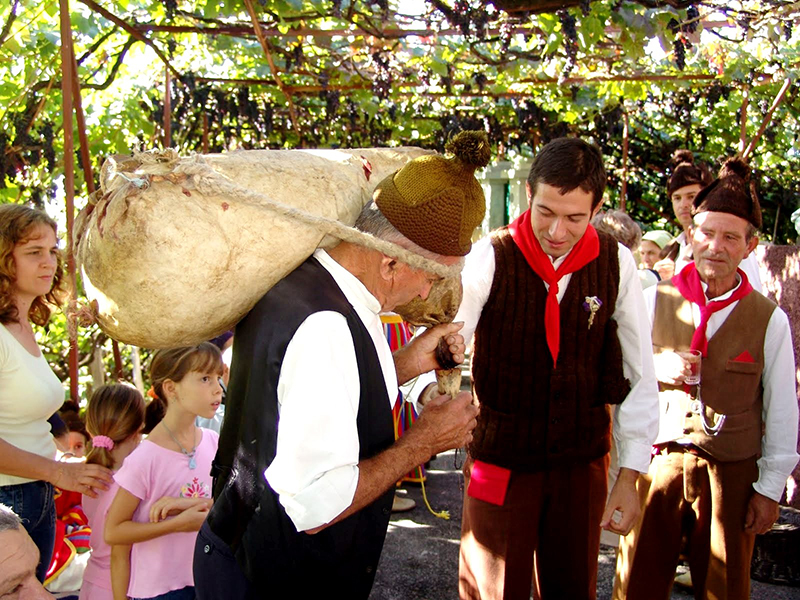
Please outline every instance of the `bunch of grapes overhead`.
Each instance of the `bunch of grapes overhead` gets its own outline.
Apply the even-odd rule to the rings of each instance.
[[[679,70],[683,71],[685,67],[685,47],[684,42],[682,38],[678,38],[674,40],[673,45],[675,61],[676,65]]]
[[[568,77],[577,64],[577,55],[578,47],[576,25],[576,19],[566,10],[563,9],[557,12],[561,23],[565,50],[567,57],[567,61],[560,78],[561,79]]]
[[[375,52],[372,56],[375,72],[372,83],[372,89],[376,96],[381,100],[385,100],[390,94],[393,80],[393,76],[388,59],[383,56],[380,52]]]
[[[176,11],[177,11],[178,5],[177,0],[163,0],[166,12],[168,18],[173,18]]]

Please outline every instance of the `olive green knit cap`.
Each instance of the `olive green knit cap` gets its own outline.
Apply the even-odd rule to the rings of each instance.
[[[376,205],[397,230],[419,246],[435,253],[447,256],[464,256],[470,251],[473,231],[482,222],[485,212],[485,198],[481,187],[474,175],[476,169],[486,166],[491,155],[487,134],[482,131],[464,131],[455,136],[446,146],[446,151],[454,155],[448,158],[438,155],[425,156],[415,159],[379,183],[372,195]]]

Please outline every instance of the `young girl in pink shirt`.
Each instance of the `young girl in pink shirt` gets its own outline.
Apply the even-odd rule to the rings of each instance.
[[[101,465],[115,472],[119,470],[124,460],[138,445],[141,440],[141,432],[144,422],[145,404],[141,394],[135,388],[120,384],[102,386],[93,393],[89,402],[86,415],[86,428],[91,436],[90,449],[86,458],[87,463]],[[79,600],[100,600],[125,599],[128,588],[130,565],[130,545],[110,546],[103,540],[104,526],[107,511],[118,489],[118,485],[115,481],[108,490],[98,492],[97,498],[83,495],[82,506],[92,528],[90,543],[93,551],[85,570]]]
[[[214,431],[195,427],[195,417],[212,418],[221,401],[222,389],[219,383],[223,368],[220,352],[213,344],[203,343],[197,346],[159,351],[153,356],[150,370],[156,408],[164,408],[164,416],[149,435],[127,459],[115,478],[119,488],[109,510],[105,526],[105,542],[114,545],[132,544],[130,581],[127,596],[136,599],[192,600],[194,596],[192,561],[196,536],[211,506],[211,463],[217,451],[218,436]]]

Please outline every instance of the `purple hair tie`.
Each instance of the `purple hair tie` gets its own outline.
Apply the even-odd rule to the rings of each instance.
[[[93,447],[98,448],[104,448],[110,451],[113,450],[115,444],[111,438],[107,436],[103,435],[99,435],[92,438],[92,443]]]

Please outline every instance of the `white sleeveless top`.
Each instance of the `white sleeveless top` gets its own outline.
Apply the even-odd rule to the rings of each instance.
[[[56,448],[47,419],[58,410],[64,401],[64,389],[42,353],[37,357],[31,355],[7,329],[0,323],[0,438],[18,448],[51,459],[55,456]],[[0,473],[0,486],[26,483],[33,480]]]

